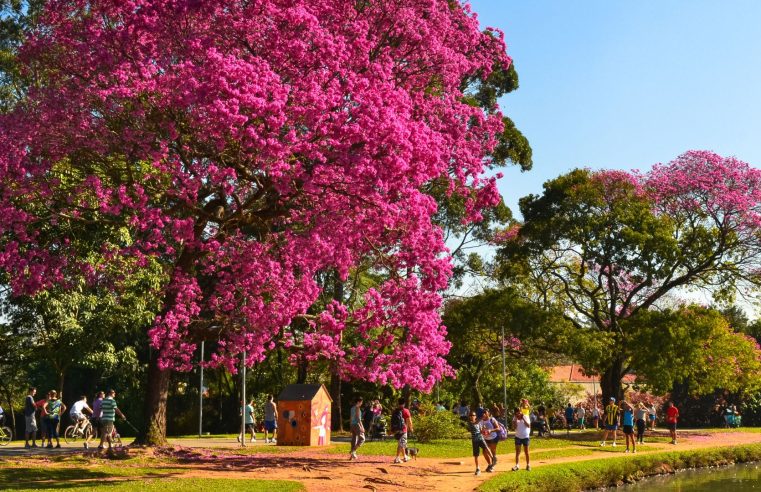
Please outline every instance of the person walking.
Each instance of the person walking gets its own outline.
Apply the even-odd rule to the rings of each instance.
[[[631,453],[636,453],[636,445],[634,435],[634,414],[632,406],[627,401],[622,401],[621,404],[622,420],[623,432],[625,436],[626,444],[626,453],[633,452]],[[629,447],[631,442],[631,448]]]
[[[492,415],[490,410],[486,410],[481,418],[481,428],[484,439],[490,453],[491,459],[486,469],[486,472],[492,472],[497,463],[497,451],[496,451],[499,440],[500,425],[496,418]]]
[[[97,450],[103,450],[105,441],[108,443],[108,448],[111,449],[112,441],[112,435],[114,431],[114,423],[116,415],[119,415],[122,419],[126,420],[126,418],[119,408],[115,399],[116,394],[115,390],[110,389],[101,403],[101,414],[100,443]]]
[[[586,410],[581,402],[579,403],[576,409],[575,414],[576,421],[580,430],[585,430],[585,424]]]
[[[397,464],[403,461],[407,462],[409,458],[406,453],[408,432],[414,432],[410,411],[405,407],[406,401],[402,398],[398,400],[398,408],[392,413],[391,420],[391,429],[397,442],[397,448],[394,463]]]
[[[595,430],[599,430],[600,418],[600,412],[596,399],[592,410],[592,416],[594,424]]]
[[[474,460],[476,467],[475,474],[476,476],[480,475],[479,457],[482,449],[487,463],[487,471],[491,472],[491,454],[482,433],[482,422],[478,420],[477,413],[474,411],[469,414],[468,429],[471,433],[472,449]]]
[[[363,424],[363,409],[362,411],[363,398],[358,396],[355,400],[353,405],[350,410],[350,418],[351,442],[350,460],[358,460],[357,450],[365,442],[365,428]]]
[[[37,448],[36,439],[36,435],[38,428],[36,420],[36,407],[34,397],[36,394],[36,388],[30,387],[27,394],[24,405],[25,427],[25,448]],[[30,447],[29,440],[33,441]]]
[[[654,430],[657,418],[657,409],[655,403],[651,402],[649,408],[649,426],[650,430]]]
[[[566,431],[567,429],[567,434],[570,434],[570,431],[573,426],[574,422],[574,410],[572,404],[569,402],[566,407],[564,412]]]
[[[250,434],[250,442],[252,443],[256,442],[255,425],[255,421],[254,398],[252,397],[247,405],[243,405],[244,401],[241,401],[241,413],[245,410],[245,414],[244,425],[246,434]],[[241,442],[244,437],[239,434],[236,441]]]
[[[91,418],[91,422],[93,431],[90,435],[86,437],[85,444],[86,444],[85,448],[89,448],[89,443],[92,438],[96,436],[96,433],[100,433],[102,411],[101,407],[105,394],[102,390],[96,393],[93,403]]]
[[[668,402],[666,412],[666,424],[672,439],[671,444],[676,445],[677,443],[677,436],[676,431],[677,423],[679,416],[679,412],[677,408],[673,402]]]
[[[265,443],[276,443],[275,435],[277,428],[277,416],[278,418],[277,406],[274,401],[274,395],[270,394],[264,407],[264,431]],[[271,433],[272,437],[270,439],[267,435]]]
[[[637,433],[637,440],[640,444],[644,444],[644,434],[646,427],[646,421],[648,417],[648,411],[645,405],[641,402],[639,402],[637,410],[635,414],[635,421]]]
[[[609,404],[605,408],[603,418],[605,431],[604,432],[603,439],[600,444],[600,446],[605,446],[609,434],[612,433],[613,437],[613,447],[616,447],[617,432],[619,419],[619,408],[616,404],[616,399],[612,396],[609,400]]]
[[[523,414],[519,408],[515,408],[512,422],[515,430],[515,466],[511,469],[518,472],[521,447],[523,447],[526,461],[526,470],[531,471],[530,462],[529,447],[531,424],[528,415]]]
[[[469,407],[463,399],[457,409],[457,412],[460,419],[464,422],[468,421],[468,417],[470,412],[470,408]]]
[[[44,407],[43,407],[46,419],[45,422],[47,430],[48,440],[47,448],[49,449],[53,448],[52,439],[55,438],[56,442],[55,448],[61,448],[58,432],[58,428],[61,416],[66,410],[65,404],[57,397],[57,393],[55,390],[51,390],[49,394],[50,395]]]

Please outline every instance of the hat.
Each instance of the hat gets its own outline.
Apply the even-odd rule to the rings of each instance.
[[[613,397],[612,396],[609,400],[613,402],[614,402],[617,400]]]

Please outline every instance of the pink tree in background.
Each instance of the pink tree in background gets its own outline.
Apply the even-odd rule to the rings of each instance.
[[[106,257],[132,258],[135,268],[156,260],[164,266],[163,307],[150,330],[151,343],[160,355],[150,369],[147,442],[164,441],[168,369],[187,369],[199,339],[220,340],[212,361],[234,370],[235,358],[245,349],[249,365],[263,360],[276,345],[292,348],[297,357],[334,360],[343,376],[427,390],[451,370],[443,358],[449,348],[438,311],[451,269],[440,229],[431,223],[437,201],[425,191],[430,182],[446,180],[449,195],[463,195],[467,221],[479,220],[481,210],[499,201],[494,181],[482,179],[487,159],[503,129],[500,112],[463,102],[463,81],[481,79],[510,65],[500,33],[480,32],[474,15],[457,3],[444,0],[326,0],[251,1],[62,0],[50,2],[21,51],[22,71],[35,82],[14,111],[0,118],[0,269],[7,273],[14,294],[30,294],[65,280],[71,272],[86,272],[93,282],[109,283],[103,271],[77,255],[74,245],[97,230],[109,230],[111,240],[101,246]],[[321,308],[319,275],[332,275],[341,282],[362,263],[385,279],[352,306],[340,298]]]

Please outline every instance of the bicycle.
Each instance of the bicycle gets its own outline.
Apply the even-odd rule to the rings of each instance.
[[[5,446],[9,444],[13,439],[13,432],[11,428],[7,426],[2,425],[4,422],[4,418],[0,420],[0,446]]]
[[[64,439],[66,443],[75,442],[80,438],[86,440],[93,436],[93,429],[92,425],[88,419],[83,419],[83,420],[67,427],[64,432]]]

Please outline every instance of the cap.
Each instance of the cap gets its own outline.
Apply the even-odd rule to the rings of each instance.
[[[610,401],[615,402],[616,400],[613,396],[612,398],[611,396]]]

